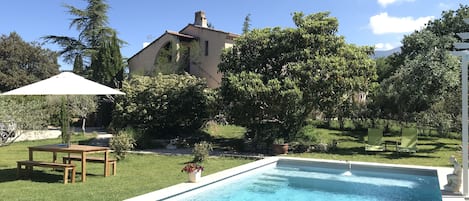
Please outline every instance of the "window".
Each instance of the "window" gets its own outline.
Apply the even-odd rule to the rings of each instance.
[[[206,39],[205,44],[205,56],[208,56],[209,52],[209,48],[208,50],[209,46],[209,43]]]

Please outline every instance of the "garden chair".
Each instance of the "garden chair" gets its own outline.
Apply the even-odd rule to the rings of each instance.
[[[400,145],[397,146],[397,151],[400,152],[410,153],[414,153],[417,151],[417,147],[418,135],[417,128],[402,128],[401,142]]]
[[[365,151],[384,151],[384,144],[382,139],[383,137],[383,129],[379,128],[368,128],[368,136],[367,143],[365,147]]]

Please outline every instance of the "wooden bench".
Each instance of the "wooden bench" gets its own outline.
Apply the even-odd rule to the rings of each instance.
[[[28,174],[30,174],[33,166],[44,167],[58,169],[64,169],[64,173],[63,178],[64,184],[68,184],[68,179],[69,171],[71,171],[71,183],[75,183],[75,178],[76,172],[75,165],[73,164],[65,164],[48,162],[38,161],[32,161],[26,160],[24,161],[17,161],[17,178],[20,178],[20,174],[22,170],[24,170],[28,172]],[[24,169],[21,167],[25,167]]]
[[[82,160],[81,156],[77,155],[72,155],[68,156],[64,156],[63,159],[63,163],[71,164],[71,161],[80,161]],[[89,162],[102,163],[106,163],[105,162],[104,158],[96,157],[88,157],[90,156],[86,157],[86,161]],[[111,165],[112,165],[113,175],[114,177],[116,174],[117,159],[108,159],[108,164]],[[105,173],[104,171],[104,175],[110,175]],[[107,164],[103,164],[105,165]]]

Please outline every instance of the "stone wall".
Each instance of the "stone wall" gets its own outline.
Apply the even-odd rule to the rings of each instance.
[[[19,135],[15,141],[17,142],[22,141],[31,141],[36,140],[47,139],[60,138],[61,136],[61,131],[59,130],[22,130],[24,131],[19,131]]]

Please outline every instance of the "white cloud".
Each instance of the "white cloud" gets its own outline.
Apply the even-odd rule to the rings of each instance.
[[[369,25],[372,30],[373,34],[378,34],[401,33],[408,33],[423,28],[426,23],[430,20],[434,19],[434,16],[418,17],[420,18],[415,19],[412,17],[396,17],[390,16],[385,12],[374,16],[370,17],[369,21]]]
[[[376,44],[375,45],[375,49],[378,50],[389,50],[394,48],[397,46],[395,46],[390,43],[378,43]]]
[[[412,2],[416,0],[378,0],[377,2],[383,7],[385,7],[391,4],[394,4],[400,2]]]
[[[150,44],[149,42],[144,42],[143,44],[143,48],[144,48]]]
[[[440,2],[438,6],[440,9],[444,10],[448,10],[452,8],[453,6],[454,5],[443,3],[444,2]]]

